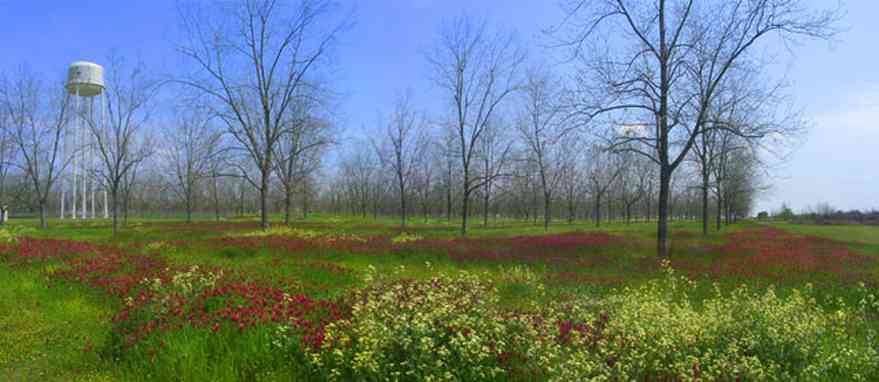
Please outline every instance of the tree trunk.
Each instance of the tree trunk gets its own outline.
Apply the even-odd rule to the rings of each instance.
[[[463,164],[464,169],[463,174],[463,184],[464,186],[462,204],[462,217],[461,232],[461,236],[466,236],[467,232],[468,217],[469,211],[469,203],[470,195],[471,191],[469,181],[469,163],[465,160]]]
[[[450,222],[452,221],[452,193],[451,176],[451,172],[449,172],[447,184],[446,201],[446,209],[447,221]]]
[[[303,219],[307,219],[308,217],[310,206],[309,193],[305,185],[303,187],[303,196],[302,200],[303,200],[302,210],[303,216],[302,214]]]
[[[702,226],[703,236],[707,236],[709,223],[708,222],[709,218],[708,213],[708,200],[709,174],[704,170],[702,174],[701,200],[702,210],[701,209],[702,219]]]
[[[215,219],[218,223],[220,220],[220,211],[219,200],[218,187],[216,178],[214,178],[213,187],[214,209],[215,215]]]
[[[601,215],[601,194],[597,192],[595,199],[595,208],[594,213],[595,223],[596,227],[600,227]]]
[[[483,198],[483,226],[486,227],[488,226],[489,214],[490,190],[490,186],[491,188],[490,182],[486,182],[485,186],[485,190]]]
[[[46,215],[47,211],[46,204],[47,204],[45,199],[39,201],[40,225],[40,226],[43,230],[44,229],[48,228],[47,216]]]
[[[549,193],[545,192],[544,193],[544,231],[548,231],[548,229],[550,222],[551,216],[550,212],[551,206],[551,201]]]
[[[469,197],[469,193],[465,191],[462,203],[462,219],[461,232],[461,236],[466,236],[467,232],[468,217]]]
[[[289,226],[290,222],[290,212],[291,206],[292,192],[288,189],[291,187],[287,186],[289,187],[285,187],[284,210],[284,224]]]
[[[406,225],[406,213],[407,205],[406,207],[405,186],[402,177],[398,178],[399,184],[400,199],[401,213],[401,228],[405,229]]]
[[[668,166],[662,165],[660,169],[660,185],[658,205],[657,245],[657,253],[660,258],[669,258],[668,231],[669,199],[671,178]]]
[[[112,214],[113,218],[112,227],[112,233],[115,238],[118,231],[118,186],[113,186],[115,187],[111,187]]]
[[[629,203],[625,203],[625,215],[626,223],[628,226],[631,222],[631,204]]]
[[[123,208],[123,218],[122,223],[123,225],[127,225],[128,221],[129,205],[130,199],[130,190],[126,188],[123,193],[124,193]]]
[[[269,226],[269,222],[267,214],[268,213],[267,206],[267,201],[269,185],[268,186],[269,176],[268,169],[264,167],[261,171],[260,198],[260,225],[263,230],[268,230]]]
[[[186,193],[186,223],[192,223],[192,211],[193,207],[192,204],[192,193],[191,191]]]

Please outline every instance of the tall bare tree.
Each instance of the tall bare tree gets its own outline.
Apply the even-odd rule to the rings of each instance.
[[[308,77],[318,71],[328,58],[332,46],[341,32],[348,25],[347,18],[337,23],[332,20],[337,9],[333,2],[322,0],[300,0],[293,5],[275,0],[247,0],[229,3],[217,1],[205,8],[199,3],[181,3],[180,11],[183,28],[189,39],[178,49],[197,66],[197,72],[179,81],[203,93],[212,103],[215,113],[223,122],[227,131],[258,170],[258,177],[242,170],[246,180],[260,191],[260,218],[263,229],[268,229],[268,197],[276,147],[292,127],[286,119],[295,105],[302,89],[308,86]]]
[[[647,159],[630,152],[620,153],[622,171],[619,177],[619,196],[620,200],[623,204],[626,223],[631,223],[633,206],[644,198],[649,197],[648,192],[651,178],[655,176],[654,166]]]
[[[171,188],[184,202],[187,223],[192,222],[192,214],[195,207],[199,184],[211,176],[216,168],[216,163],[221,153],[221,134],[213,125],[209,115],[196,107],[178,112],[177,122],[167,136],[164,146],[166,150],[161,151],[169,167],[170,183]]]
[[[502,178],[509,175],[506,171],[513,146],[513,141],[509,135],[505,133],[508,122],[496,115],[488,124],[478,143],[476,158],[481,165],[477,170],[477,177],[482,180],[481,194],[482,198],[483,226],[487,226],[492,197],[496,191],[497,182]]]
[[[303,202],[307,204],[309,190],[306,183],[309,177],[319,169],[322,163],[321,159],[326,149],[334,143],[332,133],[332,125],[328,118],[323,118],[318,112],[318,107],[323,101],[318,95],[318,89],[308,89],[315,90],[307,95],[303,94],[289,112],[289,116],[284,120],[289,126],[275,146],[274,163],[275,171],[283,189],[284,217],[284,224],[290,224],[291,210],[293,200],[297,191],[301,191]],[[303,207],[303,217],[308,212]]]
[[[651,1],[607,0],[594,1],[575,0],[565,3],[567,34],[562,36],[561,42],[587,63],[580,78],[583,84],[577,115],[594,125],[610,125],[612,145],[644,155],[656,163],[659,169],[657,252],[660,257],[668,256],[668,225],[670,186],[673,173],[685,159],[698,137],[705,131],[711,105],[730,71],[737,63],[748,59],[758,42],[773,34],[787,40],[803,37],[827,38],[833,34],[831,26],[839,15],[835,10],[813,12],[799,0],[655,0]],[[617,125],[634,122],[643,125],[643,134],[620,134]],[[701,90],[695,95],[690,84],[699,81]],[[598,53],[588,57],[583,56],[585,46]],[[611,35],[619,35],[622,39],[607,39]]]
[[[108,58],[107,85],[105,92],[107,107],[107,124],[99,123],[100,119],[89,115],[82,115],[93,142],[100,163],[95,171],[109,191],[114,236],[118,232],[120,192],[125,191],[124,208],[127,217],[129,186],[135,182],[136,167],[155,152],[146,128],[150,118],[151,102],[157,94],[160,83],[149,75],[141,61],[129,67],[121,57],[112,55]]]
[[[426,138],[426,121],[423,115],[416,111],[411,102],[411,96],[408,94],[400,97],[397,101],[391,118],[384,130],[384,142],[376,143],[377,152],[384,165],[393,172],[399,195],[402,228],[406,227],[408,188],[413,181],[419,160],[424,153],[427,145]]]
[[[10,169],[13,165],[17,150],[14,138],[15,137],[10,115],[9,109],[0,106],[0,215],[7,210],[9,198],[7,194],[7,180]],[[2,77],[0,79],[0,89],[4,86]],[[0,219],[0,225],[6,222],[2,219]]]
[[[563,124],[563,109],[560,101],[561,91],[560,83],[549,75],[533,67],[528,73],[523,92],[524,98],[523,114],[517,124],[520,136],[537,168],[543,195],[544,230],[548,230],[551,217],[551,204],[554,191],[563,174],[560,167],[564,164],[559,157],[562,152],[559,148],[561,141],[570,130],[565,128]]]
[[[491,31],[486,21],[477,21],[462,15],[444,26],[432,52],[426,56],[433,70],[433,79],[451,105],[452,123],[456,137],[456,150],[463,170],[461,235],[466,235],[467,231],[471,196],[474,191],[482,187],[487,179],[474,173],[472,166],[477,144],[499,107],[520,85],[518,70],[525,56],[513,35],[509,33]]]
[[[10,131],[13,144],[17,147],[20,159],[17,164],[22,169],[32,188],[32,201],[39,209],[40,225],[43,229],[48,227],[47,215],[48,201],[53,187],[60,177],[64,169],[70,162],[72,155],[61,150],[71,112],[69,98],[61,84],[47,84],[26,67],[22,66],[13,79],[0,84],[0,105],[5,111],[11,127]]]
[[[588,164],[586,174],[588,181],[588,188],[594,203],[594,210],[593,210],[595,225],[600,226],[602,216],[601,211],[601,204],[603,200],[624,169],[619,160],[619,157],[611,153],[605,148],[593,144],[589,149],[587,158]]]

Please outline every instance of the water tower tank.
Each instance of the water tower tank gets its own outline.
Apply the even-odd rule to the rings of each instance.
[[[98,95],[102,92],[104,88],[103,67],[94,63],[83,61],[78,61],[71,64],[69,68],[66,89],[71,94],[77,94],[84,97],[90,97]]]

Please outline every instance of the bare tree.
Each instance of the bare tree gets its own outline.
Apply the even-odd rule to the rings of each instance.
[[[554,191],[563,174],[561,170],[562,161],[557,157],[562,153],[559,149],[561,141],[569,131],[562,126],[563,111],[560,100],[560,83],[548,75],[536,69],[529,70],[524,88],[524,112],[517,125],[520,135],[537,167],[543,195],[544,230],[548,230],[551,217],[551,203]]]
[[[524,53],[518,46],[512,34],[491,32],[486,21],[475,21],[468,17],[462,16],[445,25],[433,50],[427,57],[433,70],[435,82],[444,93],[451,104],[452,119],[457,142],[456,147],[457,155],[461,161],[463,174],[461,234],[466,236],[471,194],[483,186],[488,179],[476,175],[471,167],[478,142],[502,102],[519,87],[518,70],[525,57]]]
[[[274,0],[246,0],[232,3],[216,2],[205,8],[190,2],[191,7],[181,6],[182,25],[189,39],[178,49],[195,64],[198,72],[180,81],[204,94],[212,103],[215,113],[223,122],[228,132],[252,161],[260,174],[255,177],[242,170],[246,180],[259,190],[261,227],[268,229],[268,197],[276,147],[292,127],[286,119],[296,104],[300,90],[308,85],[308,76],[317,71],[328,56],[331,47],[347,24],[347,20],[328,27],[326,19],[330,19],[336,8],[330,0],[302,0],[291,7]]]
[[[62,153],[61,149],[70,112],[69,100],[63,87],[44,83],[32,72],[23,66],[14,79],[1,85],[0,92],[0,105],[6,112],[11,128],[11,138],[20,155],[19,165],[32,186],[32,201],[38,206],[41,228],[48,228],[47,216],[48,200],[53,187],[70,161],[71,153]]]
[[[577,206],[585,191],[584,182],[584,172],[582,168],[583,154],[580,149],[582,143],[578,134],[570,134],[567,139],[563,140],[559,146],[559,165],[560,190],[563,194],[567,208],[567,220],[569,224],[573,223],[576,217]]]
[[[416,166],[413,178],[413,187],[419,201],[421,212],[425,222],[430,218],[434,201],[432,199],[436,194],[435,190],[437,185],[434,183],[437,171],[441,166],[442,157],[439,145],[434,144],[430,144],[429,134],[425,132],[425,143],[421,156],[415,160]]]
[[[443,187],[445,191],[445,213],[447,221],[451,222],[453,214],[453,196],[455,192],[455,173],[457,168],[456,163],[457,150],[455,149],[456,141],[455,132],[453,126],[444,126],[444,132],[443,139],[441,143],[441,151],[443,159]]]
[[[586,1],[574,0],[566,3],[566,24],[574,32],[562,38],[562,43],[582,58],[582,47],[588,46],[600,53],[586,59],[587,67],[581,75],[582,90],[577,115],[584,122],[609,125],[612,145],[647,156],[659,166],[657,249],[658,256],[668,256],[668,224],[670,187],[672,175],[684,159],[701,133],[705,131],[710,109],[718,90],[727,78],[731,67],[747,59],[757,42],[774,33],[787,41],[800,36],[823,38],[833,35],[830,27],[839,14],[835,11],[811,12],[800,0],[715,0],[698,2],[693,0],[657,0],[646,2],[619,0]],[[603,43],[608,44],[607,35],[620,32],[628,46],[597,48]],[[620,134],[619,124],[635,122],[643,127],[641,134]],[[699,81],[701,91],[694,95],[688,81]]]
[[[620,153],[622,171],[619,177],[619,188],[620,200],[623,204],[626,223],[629,224],[632,218],[632,207],[647,196],[651,178],[655,176],[654,167],[647,159],[630,152]]]
[[[418,163],[427,146],[425,133],[426,121],[424,117],[414,109],[411,103],[411,97],[408,93],[397,100],[393,114],[384,132],[384,143],[376,143],[377,152],[384,165],[393,172],[399,195],[401,218],[401,229],[406,227],[408,187],[412,182]]]
[[[275,147],[274,164],[276,171],[284,192],[284,223],[289,225],[292,202],[297,190],[302,190],[303,202],[307,204],[307,185],[303,183],[320,167],[322,154],[333,142],[331,124],[326,118],[322,118],[317,114],[316,109],[320,99],[310,96],[303,96],[289,112],[290,116],[285,120],[289,127],[283,134]],[[303,208],[303,214],[307,213]]]
[[[197,191],[201,181],[211,176],[216,168],[216,162],[221,152],[221,134],[212,124],[209,115],[195,106],[178,113],[177,123],[173,126],[176,131],[170,132],[164,146],[168,149],[161,152],[166,158],[166,164],[170,167],[168,172],[171,177],[170,184],[171,188],[184,202],[187,223],[192,222],[192,214],[195,207]]]
[[[340,172],[342,183],[341,187],[345,190],[345,197],[349,205],[349,209],[352,214],[359,214],[365,217],[369,214],[370,209],[370,205],[376,198],[374,194],[377,188],[374,184],[381,182],[377,175],[379,174],[379,161],[375,156],[374,150],[365,150],[362,144],[359,144],[349,152],[343,154],[340,165]]]
[[[113,234],[117,234],[120,191],[125,191],[124,208],[127,217],[129,185],[135,182],[136,167],[153,153],[154,148],[145,129],[150,117],[150,103],[157,93],[159,82],[149,77],[144,65],[140,62],[129,68],[121,57],[111,55],[108,59],[108,83],[105,93],[107,104],[107,124],[98,123],[98,119],[84,115],[83,119],[86,123],[100,162],[95,171],[109,191],[113,224]]]
[[[513,141],[505,133],[506,121],[496,115],[488,124],[479,141],[477,151],[475,152],[476,158],[481,164],[477,170],[476,175],[482,182],[481,192],[483,200],[483,225],[487,226],[491,203],[491,199],[495,191],[496,184],[499,179],[508,175],[505,171],[507,167],[513,145]]]
[[[0,105],[0,215],[7,211],[9,199],[7,192],[7,180],[10,168],[13,166],[13,162],[17,149],[14,138],[14,132],[10,115],[9,110]],[[0,79],[0,89],[4,88],[3,79]],[[5,220],[0,217],[0,224],[4,224]],[[3,99],[0,99],[1,104]]]
[[[624,167],[619,162],[619,158],[600,146],[594,145],[589,148],[588,159],[588,166],[586,175],[588,180],[588,187],[594,203],[594,219],[596,226],[600,226],[601,218],[601,202],[621,173]]]

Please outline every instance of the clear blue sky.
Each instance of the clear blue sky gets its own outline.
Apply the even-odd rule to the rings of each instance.
[[[785,163],[776,163],[772,170],[772,189],[758,201],[758,208],[774,209],[784,200],[797,209],[825,201],[839,208],[879,208],[879,36],[879,2],[870,0],[849,0],[846,4],[847,14],[841,24],[847,29],[833,43],[809,42],[795,48],[794,56],[783,54],[778,75],[786,74],[791,83],[790,92],[813,124],[805,143]],[[542,29],[560,21],[560,12],[555,1],[519,0],[482,0],[478,1],[440,0],[359,0],[341,2],[356,7],[356,25],[343,36],[337,54],[340,71],[337,86],[345,95],[340,103],[348,135],[357,135],[361,125],[373,122],[378,112],[389,108],[396,94],[410,88],[415,91],[417,104],[435,106],[422,49],[429,46],[443,20],[457,15],[464,9],[473,14],[487,16],[494,22],[517,30],[519,37],[530,43],[532,56],[549,55],[535,44]],[[100,61],[113,49],[126,56],[140,57],[158,73],[171,73],[178,59],[173,47],[178,33],[174,0],[132,1],[43,1],[0,0],[0,71],[11,71],[25,61],[37,71],[62,78],[69,62],[82,59]],[[826,6],[832,1],[812,0],[815,7]]]

